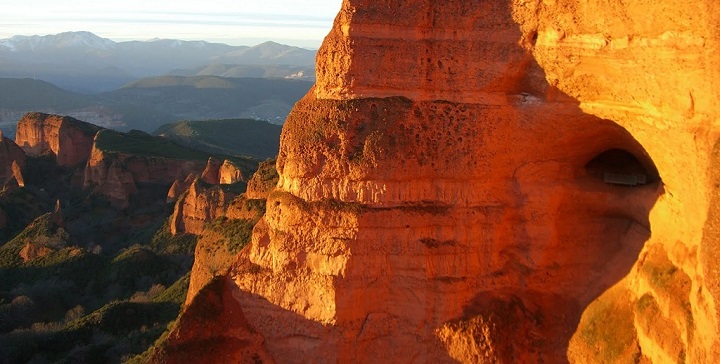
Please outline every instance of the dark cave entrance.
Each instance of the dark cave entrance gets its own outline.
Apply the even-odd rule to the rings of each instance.
[[[588,162],[585,166],[588,175],[599,179],[608,184],[623,186],[640,186],[657,183],[660,179],[658,172],[654,165],[648,157],[639,159],[633,154],[627,150],[616,148],[603,151]]]

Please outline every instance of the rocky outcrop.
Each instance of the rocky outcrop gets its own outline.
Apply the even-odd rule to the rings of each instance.
[[[174,181],[184,180],[191,174],[199,175],[205,168],[205,162],[198,160],[190,160],[170,158],[159,156],[117,151],[110,149],[103,149],[103,145],[107,143],[109,137],[103,134],[119,134],[113,131],[105,130],[97,133],[96,141],[93,145],[90,158],[85,168],[83,184],[84,188],[92,188],[94,192],[107,198],[117,206],[123,208],[128,206],[130,196],[138,191],[138,185],[143,184],[163,185],[169,188]],[[99,144],[98,139],[104,139]]]
[[[220,216],[224,215],[228,205],[235,197],[238,193],[221,188],[218,186],[212,186],[197,178],[190,186],[185,194],[180,197],[176,203],[174,209],[170,222],[170,230],[173,235],[184,232],[198,235],[202,234],[205,224]]]
[[[218,160],[214,158],[210,158],[204,170],[200,179],[207,184],[214,185],[222,184],[227,185],[234,184],[245,181],[241,168],[227,159],[221,165]],[[171,186],[167,198],[168,203],[177,201],[188,189],[197,177],[195,174],[190,174],[183,180],[176,180]]]
[[[188,189],[193,182],[199,177],[194,174],[190,174],[183,180],[176,180],[171,186],[168,192],[166,201],[169,203],[173,203],[177,201]]]
[[[22,261],[26,263],[36,259],[45,257],[68,246],[69,240],[69,235],[64,229],[64,222],[59,199],[53,211],[37,218],[26,230],[33,231],[33,234],[29,234],[23,238],[24,246],[19,250],[19,255]],[[73,249],[69,252],[72,257],[80,254],[81,249]]]
[[[205,225],[195,249],[195,260],[192,267],[191,276],[185,303],[190,304],[200,290],[217,277],[225,276],[236,259],[238,252],[249,243],[252,229],[264,212],[264,205],[257,204],[257,200],[247,200],[242,197],[238,197],[230,204],[236,206],[236,211],[244,211],[241,217],[234,217],[222,216]]]
[[[215,158],[210,158],[207,163],[206,167],[202,174],[201,179],[205,182],[212,185],[223,184],[233,184],[239,182],[245,181],[243,174],[242,169],[230,160],[225,160],[221,161]]]
[[[207,183],[212,185],[216,185],[220,183],[220,170],[222,162],[214,158],[209,158],[207,162],[206,166],[202,173],[201,180]]]
[[[15,142],[30,156],[37,156],[51,152],[56,158],[58,165],[63,166],[75,166],[83,164],[87,161],[90,155],[95,134],[103,128],[66,116],[52,115],[34,112],[26,114],[18,122]]]
[[[222,200],[213,198],[229,186],[216,186],[207,188],[199,192],[197,190],[189,191],[176,205],[171,221],[171,233],[186,232],[201,235],[195,250],[195,259],[192,269],[190,282],[185,304],[190,304],[201,289],[213,279],[227,274],[238,253],[249,241],[252,228],[265,213],[266,198],[269,192],[277,182],[277,175],[273,162],[260,163],[260,168],[252,176],[250,181],[256,181],[254,191],[249,189],[229,200],[227,199],[236,194],[225,191]],[[193,189],[202,184],[200,181],[195,181]],[[198,206],[207,206],[198,214]],[[262,184],[257,182],[263,180],[272,182]],[[185,226],[193,226],[190,230],[185,231]]]
[[[263,348],[223,344],[223,354],[250,357],[260,352],[284,363],[319,362],[714,362],[720,359],[720,272],[716,267],[720,249],[718,108],[720,16],[711,0],[682,3],[671,0],[632,4],[566,0],[546,1],[420,2],[345,0],[333,28],[318,53],[317,86],[295,106],[284,126],[277,166],[280,181],[268,198],[266,215],[255,227],[251,246],[241,251],[219,296],[232,298],[209,320],[230,319],[235,328],[218,328],[210,337],[224,338],[232,333],[252,331],[263,338]],[[170,334],[189,348],[194,332],[177,330]],[[212,305],[217,299],[199,293],[190,306]],[[188,311],[179,321],[196,322],[203,318]],[[197,343],[213,341],[200,330]],[[633,178],[633,186],[615,183]]]
[[[257,219],[256,215],[260,205],[264,206],[264,202],[251,204],[253,208],[248,208],[244,203],[248,198],[244,196],[239,198],[240,194],[248,192],[247,186],[243,181],[242,170],[231,161],[225,160],[221,165],[217,159],[210,158],[200,179],[190,180],[190,176],[183,182],[175,181],[168,194],[168,202],[177,200],[171,220],[171,231],[173,235],[180,233],[189,233],[197,235],[201,235],[205,232],[204,225],[220,216],[226,216],[232,219]],[[256,174],[267,169],[261,165],[260,169]]]
[[[248,182],[247,190],[244,196],[249,199],[266,199],[269,194],[277,185],[279,178],[276,167],[276,160],[267,160],[259,164],[257,171],[253,174]]]
[[[4,184],[9,179],[17,174],[25,165],[25,155],[22,149],[10,139],[4,137],[0,131],[0,185]]]
[[[229,160],[225,160],[219,169],[219,184],[232,184],[243,181],[247,181],[243,175],[241,168],[234,163]]]
[[[25,185],[24,179],[20,165],[19,165],[17,160],[14,160],[11,166],[12,176],[17,182],[19,186],[20,187],[24,187]]]
[[[152,363],[164,363],[168,364],[194,362],[219,363],[274,363],[273,359],[265,349],[262,336],[249,326],[239,304],[232,295],[231,290],[227,289],[225,280],[219,277],[203,288],[199,296],[203,298],[192,303],[180,314],[184,318],[178,321],[170,335],[155,351],[148,361]]]

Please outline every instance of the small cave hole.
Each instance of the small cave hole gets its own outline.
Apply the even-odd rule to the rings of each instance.
[[[533,46],[536,45],[538,38],[538,33],[539,32],[535,31],[533,32],[532,32],[530,37],[530,41]]]
[[[600,179],[604,182],[611,185],[628,186],[639,186],[657,183],[660,179],[657,171],[651,161],[647,161],[644,163],[633,154],[623,149],[609,149],[599,154],[591,160],[585,165],[585,169],[590,176]]]

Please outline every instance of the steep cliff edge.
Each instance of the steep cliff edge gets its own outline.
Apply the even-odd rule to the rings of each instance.
[[[713,362],[720,359],[718,259],[717,164],[720,19],[710,0],[681,3],[671,0],[631,5],[566,0],[548,1],[419,2],[346,0],[318,54],[317,85],[294,108],[283,129],[278,160],[279,186],[268,196],[266,216],[254,227],[252,244],[240,252],[222,291],[233,298],[222,309],[236,314],[238,328],[217,329],[216,338],[247,330],[264,338],[262,347],[252,346],[257,355],[266,353],[279,362]],[[226,345],[222,352],[251,357],[248,346]],[[175,331],[184,343],[192,342],[193,330]],[[213,296],[198,294],[190,306],[210,302]],[[188,309],[178,325],[201,318]]]
[[[51,153],[55,155],[58,165],[63,166],[75,166],[85,163],[89,158],[95,134],[103,128],[67,116],[51,115],[34,112],[25,115],[18,122],[15,142],[30,156],[37,156],[47,153]]]

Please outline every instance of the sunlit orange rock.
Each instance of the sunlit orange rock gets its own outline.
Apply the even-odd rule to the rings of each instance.
[[[170,219],[170,228],[173,235],[183,232],[199,235],[202,234],[205,224],[220,216],[224,215],[228,205],[237,194],[218,187],[209,185],[200,179],[196,179],[189,187],[186,193],[179,198],[175,205],[173,213]]]
[[[316,86],[294,108],[284,125],[277,167],[280,181],[268,197],[266,216],[255,226],[252,245],[242,251],[227,278],[223,294],[233,296],[223,312],[236,312],[238,324],[262,336],[265,351],[278,362],[469,362],[533,363],[538,362],[717,362],[720,358],[718,321],[720,233],[718,118],[720,86],[720,14],[711,0],[680,2],[669,0],[633,4],[584,1],[392,1],[346,0],[318,54]],[[245,346],[226,345],[223,353],[250,355]],[[192,343],[192,332],[171,333]],[[199,319],[188,310],[180,321]],[[231,332],[228,328],[210,336],[221,338]],[[191,305],[207,300],[198,295]]]
[[[181,196],[181,195],[187,191],[190,186],[198,177],[197,175],[191,173],[183,180],[175,180],[168,191],[167,200],[168,203],[177,201]]]
[[[208,159],[205,169],[202,171],[201,180],[209,184],[216,185],[220,183],[220,169],[222,162],[212,157]]]
[[[239,167],[229,160],[225,160],[220,167],[218,172],[219,176],[218,178],[220,184],[233,184],[241,181],[245,181],[242,171]]]
[[[92,148],[94,135],[103,128],[70,117],[33,112],[25,115],[18,122],[15,141],[29,156],[36,156],[48,153],[55,155],[58,165],[63,166],[75,166],[83,164],[88,160]]]
[[[247,199],[266,199],[269,193],[276,187],[279,177],[276,167],[276,162],[273,160],[268,160],[260,163],[256,172],[251,177],[248,182],[247,189],[245,195]]]

